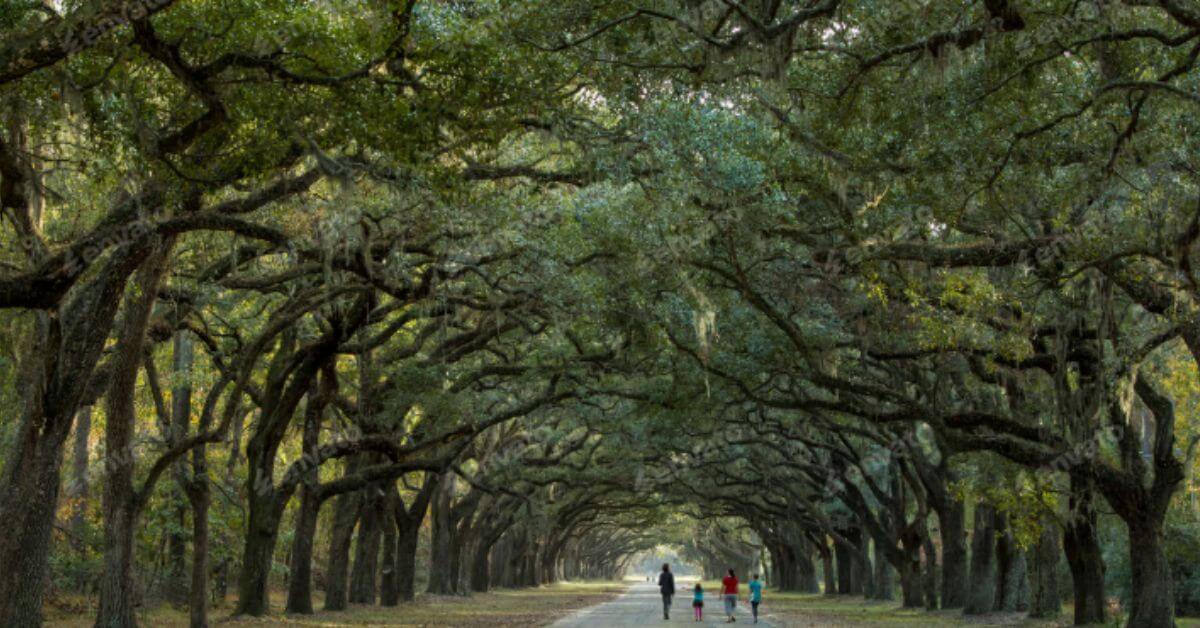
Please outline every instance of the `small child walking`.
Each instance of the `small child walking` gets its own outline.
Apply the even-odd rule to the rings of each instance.
[[[763,586],[757,574],[753,574],[753,581],[749,584],[750,596],[750,602],[752,610],[753,618],[754,623],[758,623],[759,606],[762,600],[762,592]]]
[[[698,581],[694,587],[693,597],[694,621],[699,622],[703,621],[704,590]]]

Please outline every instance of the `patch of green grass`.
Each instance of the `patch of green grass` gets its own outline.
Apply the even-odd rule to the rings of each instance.
[[[956,627],[968,624],[979,625],[1045,627],[1064,625],[1058,621],[1036,620],[1025,619],[1022,614],[1004,613],[967,618],[956,610],[928,612],[922,609],[905,609],[895,602],[878,602],[866,601],[859,597],[826,596],[818,594],[776,593],[772,595],[764,595],[763,613],[776,617],[788,626],[860,626],[869,628],[878,627],[912,626],[933,627]],[[1063,621],[1069,625],[1069,616],[1063,615]]]
[[[280,591],[272,592],[272,614],[261,618],[230,617],[231,608],[210,610],[211,623],[238,626],[264,625],[318,627],[361,626],[449,626],[460,627],[483,626],[542,626],[576,610],[609,600],[625,590],[627,583],[602,581],[558,583],[537,588],[505,589],[467,596],[444,596],[422,595],[412,602],[393,607],[354,605],[342,612],[318,612],[309,616],[283,614],[282,605],[286,595]],[[94,624],[94,606],[85,611],[77,601],[48,608],[46,625],[57,628],[87,628]],[[139,613],[139,619],[143,625],[168,628],[188,626],[188,613],[162,606]],[[314,599],[314,606],[320,609],[320,599]]]
[[[1054,628],[1071,625],[1070,607],[1065,608],[1060,618],[1053,620],[1031,620],[1018,613],[1001,613],[965,618],[959,610],[929,612],[922,609],[903,609],[898,602],[879,602],[867,601],[858,596],[840,596],[771,591],[768,587],[764,592],[761,610],[762,615],[777,624],[802,628],[817,627],[893,628],[907,626],[919,626],[923,628],[955,628],[967,625],[994,626],[1018,626],[1026,628]],[[720,582],[707,580],[703,584],[707,599],[720,600]],[[744,582],[739,587],[739,602],[744,604],[749,594]]]
[[[763,614],[776,620],[779,624],[804,628],[811,626],[881,628],[912,626],[934,628],[970,626],[1012,626],[1026,628],[1055,628],[1071,626],[1073,609],[1066,603],[1059,617],[1051,619],[1029,619],[1022,613],[997,613],[979,616],[966,617],[958,610],[950,610],[929,612],[921,609],[903,609],[898,602],[871,602],[856,596],[829,596],[814,594],[772,592],[768,590],[764,593]],[[1177,625],[1181,628],[1200,628],[1200,618],[1178,618]],[[1115,628],[1125,626],[1124,617],[1112,617],[1108,625]],[[713,591],[719,590],[719,583],[713,583]]]

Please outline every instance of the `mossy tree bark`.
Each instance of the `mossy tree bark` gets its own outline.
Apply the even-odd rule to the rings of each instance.
[[[324,610],[329,611],[345,610],[348,603],[348,587],[350,554],[355,526],[358,519],[362,501],[362,491],[345,492],[335,498],[334,514],[328,556]],[[356,474],[360,458],[356,456],[349,459],[345,465],[344,478]]]
[[[995,604],[996,580],[995,543],[995,521],[996,513],[994,507],[989,504],[981,502],[975,506],[974,521],[971,543],[971,554],[967,602],[964,606],[964,613],[970,615],[991,613]]]

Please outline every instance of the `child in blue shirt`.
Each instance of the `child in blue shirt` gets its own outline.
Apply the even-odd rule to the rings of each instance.
[[[762,599],[762,593],[763,585],[756,573],[749,585],[750,595],[750,602],[753,615],[754,623],[758,623],[758,609]]]
[[[703,621],[703,605],[704,593],[701,585],[698,581],[694,587],[693,600],[694,616],[694,621],[698,622]]]

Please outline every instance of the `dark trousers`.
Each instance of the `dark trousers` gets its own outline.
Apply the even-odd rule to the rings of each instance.
[[[758,610],[760,601],[751,601],[751,604],[753,617],[756,621],[758,618]]]
[[[669,614],[672,601],[673,594],[667,593],[662,593],[664,618],[669,620]]]

